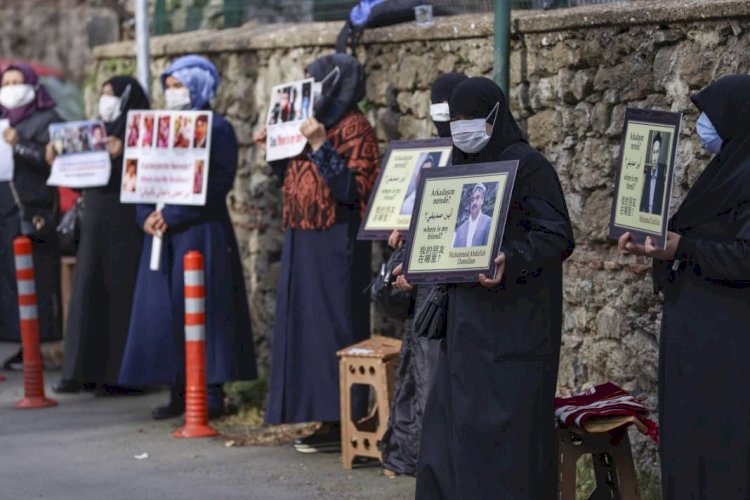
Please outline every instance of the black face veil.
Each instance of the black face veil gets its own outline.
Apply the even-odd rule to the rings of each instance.
[[[497,161],[505,149],[519,141],[526,141],[523,133],[510,112],[506,98],[502,91],[492,80],[482,77],[472,77],[459,84],[452,93],[449,103],[451,121],[459,117],[463,119],[495,118],[489,115],[499,102],[497,115],[490,140],[482,150],[476,153],[465,153],[454,146],[453,151],[453,164],[479,163]]]
[[[332,54],[315,59],[307,68],[308,74],[314,78],[316,82],[320,82],[336,68],[340,71],[339,76],[326,84],[322,90],[322,95],[314,104],[316,119],[322,123],[326,128],[330,128],[343,118],[365,95],[365,78],[364,69],[357,59],[347,54]]]
[[[723,212],[739,204],[750,200],[750,123],[746,120],[750,113],[750,75],[729,75],[721,78],[708,86],[691,98],[700,111],[706,114],[723,140],[722,150],[709,164],[690,190],[673,221],[676,228],[690,227],[700,220]]]

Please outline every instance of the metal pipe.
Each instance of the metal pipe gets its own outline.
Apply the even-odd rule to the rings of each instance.
[[[134,0],[135,4],[135,27],[136,49],[137,77],[147,95],[150,93],[150,46],[148,0]]]
[[[510,67],[510,42],[511,0],[494,0],[494,32],[493,73],[493,78],[507,96],[509,95],[510,79],[509,75]]]

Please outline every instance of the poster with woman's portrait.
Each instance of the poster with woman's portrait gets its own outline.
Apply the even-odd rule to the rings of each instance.
[[[312,90],[314,79],[310,78],[286,83],[273,87],[266,120],[267,131],[266,148],[266,156],[267,162],[296,156],[302,152],[306,144],[306,139],[300,132],[300,126],[305,120],[313,115],[313,94]]]
[[[610,223],[610,237],[616,239],[626,232],[630,232],[635,242],[642,244],[647,236],[651,236],[657,247],[665,248],[669,209],[674,173],[674,166],[681,119],[681,113],[627,108],[620,149],[620,156]]]
[[[110,157],[107,147],[107,135],[104,123],[100,121],[76,121],[70,122],[57,123],[49,125],[49,134],[55,155],[47,182],[48,185],[66,187],[76,189],[104,186],[108,184],[111,173],[111,164]]]
[[[425,170],[421,173],[417,189],[417,196],[407,239],[404,271],[409,281],[414,284],[439,283],[476,282],[479,274],[494,276],[496,268],[494,261],[499,252],[509,208],[511,196],[519,161],[502,162],[456,166],[450,168]]]
[[[434,168],[450,165],[452,146],[452,140],[448,138],[436,139],[391,141],[382,161],[380,174],[371,193],[369,202],[359,230],[358,238],[375,240],[388,238],[389,234],[395,229],[406,231],[409,227],[411,216],[416,200],[418,183],[421,172]]]
[[[126,145],[122,172],[123,180],[120,193],[120,202],[127,203],[205,205],[206,197],[209,165],[212,115],[210,111],[165,111],[138,112],[141,116],[137,122],[140,128],[135,132],[142,140],[136,142],[136,146]],[[132,122],[132,110],[128,117],[128,123]]]

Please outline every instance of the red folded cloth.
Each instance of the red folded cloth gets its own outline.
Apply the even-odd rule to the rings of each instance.
[[[605,383],[569,397],[556,397],[554,403],[556,417],[563,428],[574,426],[590,432],[598,432],[628,425],[633,423],[642,432],[658,443],[658,425],[648,417],[651,412],[638,400],[621,388],[611,383]]]

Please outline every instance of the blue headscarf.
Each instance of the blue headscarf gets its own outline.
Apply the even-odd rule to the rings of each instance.
[[[220,81],[220,76],[214,64],[204,57],[196,55],[187,55],[174,60],[170,66],[161,74],[160,79],[163,90],[165,87],[165,81],[168,76],[172,76],[181,82],[189,90],[192,103],[192,109],[203,109],[216,94]]]

